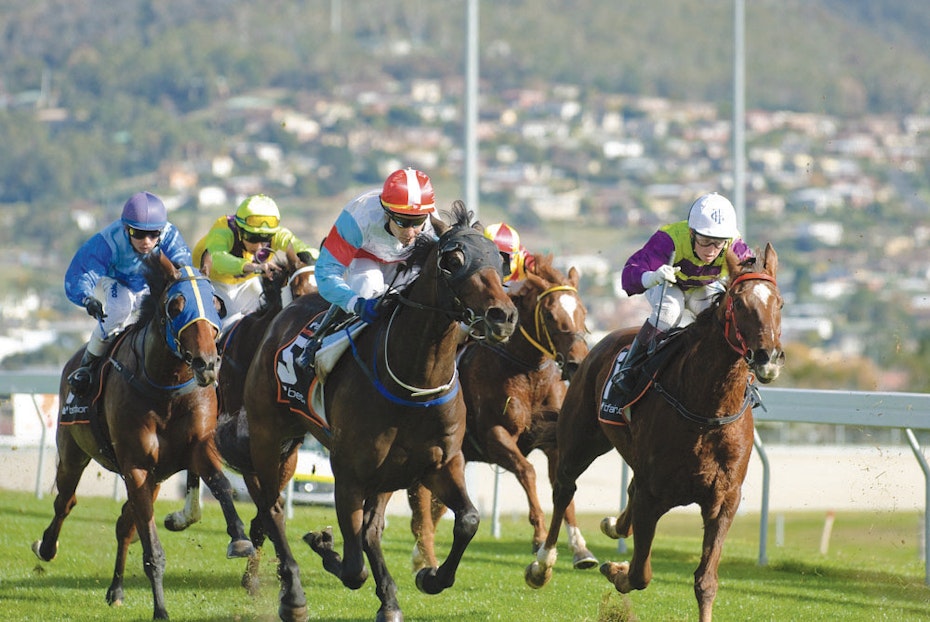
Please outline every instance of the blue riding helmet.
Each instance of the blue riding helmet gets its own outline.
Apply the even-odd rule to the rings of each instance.
[[[133,195],[125,204],[122,211],[122,222],[126,226],[145,231],[161,231],[167,226],[167,210],[161,199],[149,192],[140,192]]]

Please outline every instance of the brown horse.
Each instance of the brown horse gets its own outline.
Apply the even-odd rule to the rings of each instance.
[[[650,558],[657,520],[673,507],[697,503],[705,525],[701,559],[695,574],[694,588],[702,622],[710,622],[718,584],[718,567],[723,543],[737,509],[753,443],[754,378],[765,384],[776,379],[784,362],[780,333],[782,299],[776,283],[777,256],[770,243],[764,250],[761,269],[756,269],[757,259],[740,266],[732,254],[727,257],[731,280],[726,291],[690,325],[654,353],[657,358],[667,348],[665,361],[652,376],[651,388],[630,407],[626,426],[597,420],[604,385],[620,349],[631,341],[635,331],[616,331],[599,342],[584,361],[567,392],[558,424],[559,463],[553,493],[554,510],[548,539],[524,575],[530,587],[541,587],[549,580],[556,557],[556,543],[560,521],[576,489],[576,480],[594,460],[614,446],[634,472],[626,508],[618,517],[605,519],[601,529],[612,538],[634,536],[633,562],[603,564],[600,571],[622,592],[647,588],[652,576]]]
[[[86,424],[59,425],[57,435],[58,459],[54,519],[32,549],[41,560],[50,561],[55,557],[61,525],[76,503],[75,491],[82,474],[92,458],[124,479],[128,499],[116,524],[117,551],[114,575],[105,597],[110,605],[120,605],[123,599],[123,576],[128,548],[136,532],[143,546],[143,568],[151,583],[154,599],[154,619],[167,619],[163,586],[165,554],[158,538],[152,511],[162,481],[184,469],[202,476],[221,504],[231,539],[227,556],[247,557],[254,549],[234,508],[230,484],[223,473],[213,438],[217,408],[214,386],[217,359],[215,340],[219,319],[213,302],[213,289],[208,280],[187,267],[179,270],[161,253],[149,279],[151,293],[144,304],[141,319],[120,337],[101,366],[101,388],[96,400],[97,414]],[[60,383],[61,405],[65,405],[70,397],[67,376],[78,366],[83,351],[79,351],[65,364]]]
[[[460,357],[459,371],[467,412],[466,440],[463,449],[466,460],[497,464],[515,474],[527,497],[530,523],[533,528],[533,552],[539,549],[547,535],[545,518],[536,490],[536,471],[526,456],[537,447],[545,453],[550,464],[549,477],[552,482],[557,461],[556,432],[557,418],[566,390],[565,382],[576,370],[588,352],[585,336],[586,310],[577,292],[579,273],[571,267],[567,277],[553,266],[551,255],[536,255],[533,267],[511,297],[518,309],[520,320],[519,331],[505,344],[489,344],[482,340],[466,345]],[[437,565],[434,550],[435,524],[446,510],[421,485],[407,492],[412,513],[411,528],[416,541],[413,557],[414,570]],[[573,501],[566,509],[565,516],[575,568],[590,568],[597,564],[577,527]]]
[[[299,257],[291,244],[286,251],[279,251],[271,255],[268,261],[273,266],[271,278],[261,277],[262,293],[262,304],[257,310],[244,316],[229,327],[219,340],[222,356],[217,385],[219,413],[216,434],[235,433],[236,414],[242,409],[245,377],[250,363],[270,322],[284,306],[303,295],[317,291],[313,264]],[[189,471],[186,483],[185,505],[182,510],[170,513],[165,519],[165,527],[173,531],[180,531],[199,521],[202,515],[200,500],[200,479]],[[257,551],[264,538],[260,534],[259,521],[253,520],[250,536]],[[201,272],[209,278],[212,267],[212,258],[207,250],[201,264]],[[257,555],[250,557],[250,566],[258,562]]]
[[[403,292],[391,292],[385,302],[393,301],[382,318],[351,339],[351,350],[336,363],[326,377],[324,395],[325,420],[299,413],[292,403],[282,403],[278,389],[292,370],[294,352],[290,348],[314,313],[329,307],[317,295],[305,296],[283,310],[271,324],[247,375],[245,399],[251,467],[260,485],[254,498],[267,535],[275,546],[281,583],[279,614],[283,620],[304,620],[307,616],[306,598],[300,582],[299,569],[287,540],[280,492],[293,473],[297,447],[308,431],[330,449],[335,482],[336,511],[344,543],[344,557],[335,552],[332,530],[305,534],[304,539],[323,559],[323,567],[352,589],[361,588],[368,576],[364,555],[368,556],[381,605],[377,620],[402,620],[396,585],[387,568],[381,547],[385,508],[393,492],[422,482],[455,513],[455,539],[447,560],[441,566],[422,570],[415,581],[420,590],[433,595],[452,585],[462,554],[478,528],[479,516],[466,491],[461,446],[465,430],[465,408],[458,381],[455,359],[460,321],[469,324],[476,337],[503,342],[515,331],[517,312],[502,285],[502,261],[494,243],[484,237],[461,202],[454,203],[451,226],[434,219],[439,239],[421,236],[407,266],[419,266],[419,277]]]

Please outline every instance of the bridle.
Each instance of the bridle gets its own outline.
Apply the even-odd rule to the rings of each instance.
[[[736,321],[733,300],[733,296],[728,294],[724,314],[724,337],[730,347],[742,357],[751,363],[753,356],[749,349]],[[739,275],[733,282],[730,287],[731,291],[738,284],[745,281],[754,280],[761,280],[776,284],[776,279],[765,273],[752,272]]]
[[[531,344],[545,356],[555,361],[561,368],[564,364],[564,358],[557,351],[548,328],[543,317],[542,308],[542,300],[550,294],[561,291],[568,291],[577,295],[577,289],[569,285],[558,285],[549,288],[537,295],[534,313],[534,323],[536,338],[531,337],[521,323],[520,328],[521,333],[527,340]],[[576,339],[584,339],[577,332],[573,334]],[[544,338],[549,348],[540,343]]]

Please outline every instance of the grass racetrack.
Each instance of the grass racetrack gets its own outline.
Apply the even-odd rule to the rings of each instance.
[[[786,513],[776,544],[775,516],[769,531],[768,566],[758,566],[759,515],[738,515],[724,548],[714,619],[719,622],[811,620],[927,620],[930,616],[930,588],[924,584],[920,516],[915,512],[837,512],[826,555],[821,552],[825,513]],[[697,608],[691,585],[700,554],[701,522],[695,512],[674,512],[661,519],[653,553],[653,581],[647,590],[621,596],[596,570],[572,571],[567,547],[562,546],[552,581],[541,590],[532,590],[523,582],[523,568],[532,561],[529,526],[522,517],[504,517],[499,541],[490,536],[490,518],[486,517],[466,553],[453,587],[436,596],[418,593],[409,569],[412,544],[407,517],[390,516],[383,543],[389,567],[399,585],[401,606],[407,621],[445,620],[458,622],[645,621],[697,620]],[[0,619],[12,621],[151,620],[152,600],[149,583],[141,568],[141,546],[133,544],[126,567],[124,606],[110,609],[104,597],[112,575],[115,548],[114,525],[122,502],[96,497],[81,498],[62,530],[58,555],[51,563],[40,562],[29,548],[51,521],[53,496],[38,500],[31,493],[0,491]],[[167,559],[165,586],[168,611],[173,621],[276,621],[278,589],[270,541],[264,548],[261,593],[253,599],[239,585],[246,561],[225,559],[228,538],[216,502],[205,502],[203,521],[179,534],[160,527],[166,513],[180,508],[180,502],[157,502],[156,516]],[[300,540],[303,533],[337,523],[332,508],[297,507],[287,531],[301,569],[311,620],[352,622],[373,620],[379,605],[372,580],[353,592],[323,570],[319,558]],[[597,529],[601,516],[579,516],[588,545],[600,561],[629,559]],[[441,522],[436,551],[444,556],[451,538],[451,520]],[[251,503],[236,503],[246,524],[255,514]],[[336,528],[337,549],[341,551],[342,539]]]

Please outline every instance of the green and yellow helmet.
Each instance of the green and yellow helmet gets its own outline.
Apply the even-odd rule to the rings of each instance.
[[[272,235],[278,232],[280,228],[280,212],[274,200],[263,194],[248,196],[237,208],[235,219],[239,228],[247,232],[260,235]]]

